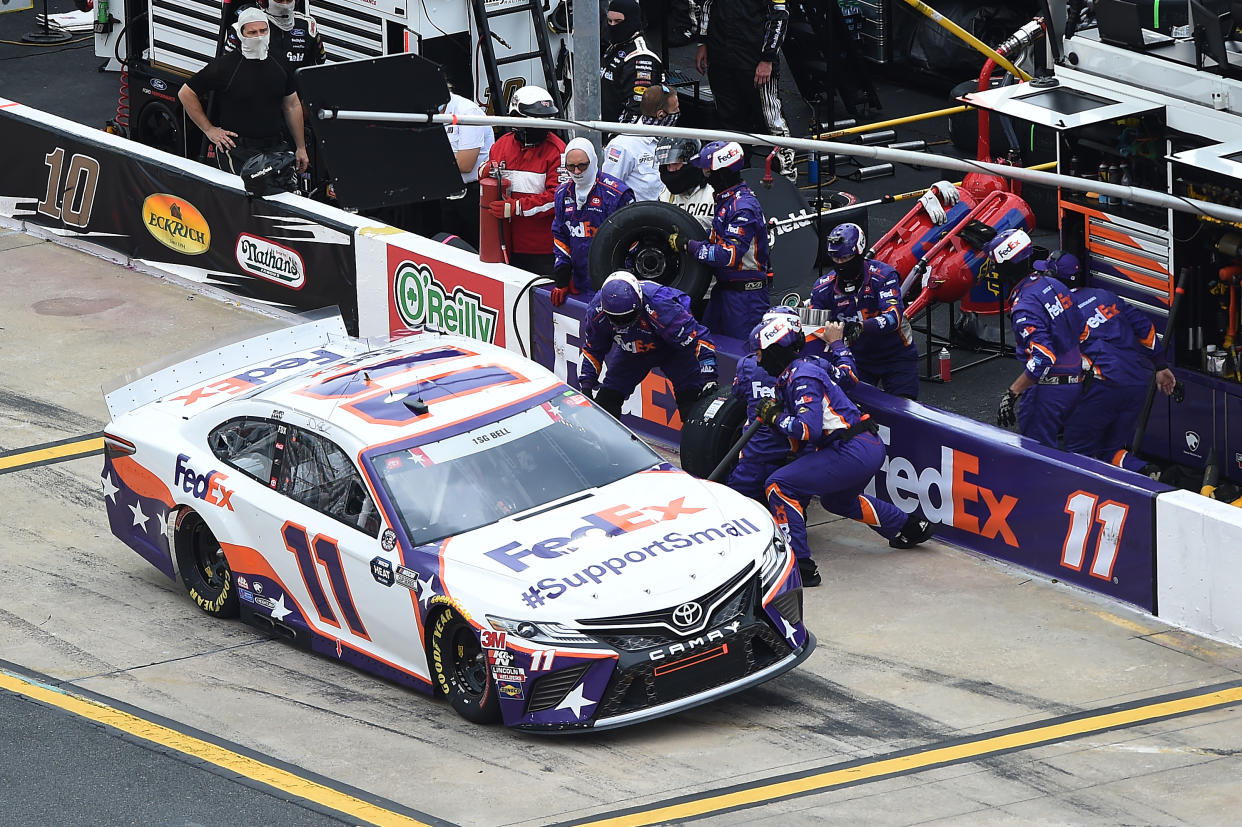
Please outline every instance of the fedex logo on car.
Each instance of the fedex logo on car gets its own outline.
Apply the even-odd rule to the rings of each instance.
[[[909,459],[891,454],[881,467],[889,500],[907,513],[919,508],[927,519],[987,538],[999,538],[1010,547],[1017,548],[1019,543],[1008,520],[1019,501],[1018,497],[1006,494],[999,495],[992,489],[978,483],[979,456],[941,445],[940,467],[917,469]],[[890,444],[891,429],[881,424],[879,434],[886,446]],[[867,489],[874,494],[874,481]]]
[[[544,559],[557,558],[572,551],[571,544],[594,531],[608,537],[628,533],[664,522],[675,520],[681,516],[698,513],[705,509],[687,506],[684,497],[679,497],[664,505],[654,505],[638,508],[627,505],[618,505],[581,517],[582,523],[566,536],[548,538],[525,547],[516,541],[486,552],[487,556],[516,572],[525,571],[529,566],[521,559],[532,556]]]
[[[214,470],[202,475],[196,473],[188,464],[189,456],[181,453],[177,458],[174,479],[174,487],[179,485],[186,492],[210,504],[233,511],[231,503],[232,489],[224,488],[222,481],[227,478],[226,474]]]

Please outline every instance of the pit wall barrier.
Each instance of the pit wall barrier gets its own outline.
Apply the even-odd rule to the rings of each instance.
[[[0,98],[0,222],[144,271],[170,274],[294,312],[339,305],[351,331],[363,336],[400,335],[426,325],[473,336],[530,356],[576,385],[579,322],[586,305],[572,298],[562,308],[552,308],[548,289],[522,270],[481,262],[471,254],[288,193],[256,200],[245,193],[236,177]],[[917,507],[940,524],[938,537],[959,546],[1020,565],[1138,607],[1197,633],[1242,646],[1242,511],[1188,492],[1174,491],[1093,461],[1048,450],[1002,430],[860,386],[856,396],[881,425],[889,456],[871,490],[909,512]],[[625,405],[627,423],[648,438],[676,447],[680,423],[669,382],[655,372]],[[742,343],[722,337],[717,340],[721,382],[729,382]]]
[[[126,266],[224,290],[267,307],[297,313],[337,305],[351,333],[358,333],[355,232],[376,222],[291,194],[252,199],[237,176],[0,98],[0,222],[90,252]]]

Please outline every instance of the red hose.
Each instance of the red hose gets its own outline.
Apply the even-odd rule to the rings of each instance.
[[[978,130],[977,161],[991,161],[990,142],[990,111],[979,107],[978,112]],[[990,88],[991,77],[996,65],[994,59],[990,57],[985,61],[978,79],[977,91],[986,91]]]

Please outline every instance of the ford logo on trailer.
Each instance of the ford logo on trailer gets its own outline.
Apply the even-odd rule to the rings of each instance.
[[[159,78],[150,78],[149,83],[150,87],[158,91],[165,91],[167,88],[167,83]]]

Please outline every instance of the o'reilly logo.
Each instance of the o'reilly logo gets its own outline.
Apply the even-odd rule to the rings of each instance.
[[[429,266],[406,261],[397,266],[393,279],[395,306],[402,321],[409,328],[425,328],[454,333],[494,344],[498,311],[483,304],[481,296],[458,285],[450,294],[436,278]]]
[[[293,289],[299,289],[305,284],[305,265],[299,253],[292,249],[258,236],[242,233],[238,237],[235,249],[235,256],[239,266],[246,272],[266,280],[278,283]]]

